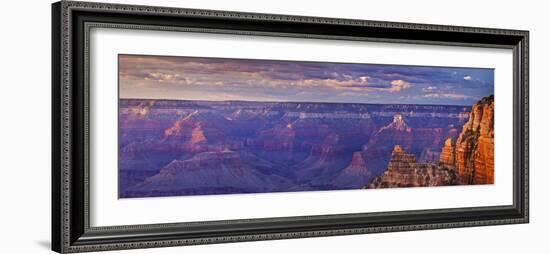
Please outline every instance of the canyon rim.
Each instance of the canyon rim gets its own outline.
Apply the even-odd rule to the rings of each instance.
[[[493,69],[293,61],[164,56],[119,55],[119,137],[118,148],[119,198],[253,193],[439,186],[483,184],[494,184],[494,84]]]

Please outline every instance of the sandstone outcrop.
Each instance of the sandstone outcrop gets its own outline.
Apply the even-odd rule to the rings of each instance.
[[[450,166],[454,166],[455,162],[455,158],[454,149],[452,142],[452,139],[448,138],[445,142],[445,144],[442,150],[440,155],[439,162],[445,165]]]
[[[393,150],[391,158],[386,171],[380,176],[374,179],[366,188],[381,188],[404,187],[438,186],[455,185],[457,182],[456,173],[452,167],[447,167],[443,165],[439,165],[432,163],[421,163],[417,162],[415,156],[411,154],[407,154],[399,145],[396,145]]]
[[[447,138],[440,154],[438,163],[419,163],[413,154],[407,154],[401,146],[395,145],[390,160],[385,171],[365,187],[372,188],[431,186],[465,184],[494,184],[494,97],[489,95],[473,105],[468,121],[464,124],[461,132],[453,146],[453,138]]]
[[[455,155],[456,159],[455,165],[458,173],[461,184],[490,184],[494,183],[494,96],[485,97],[477,103],[472,106],[469,120],[464,126],[461,133],[457,139]]]

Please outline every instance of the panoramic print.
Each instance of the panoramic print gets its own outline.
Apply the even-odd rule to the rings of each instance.
[[[119,99],[118,154],[119,198],[229,194],[440,186],[486,184],[494,184],[494,69],[370,64],[173,56],[119,55]]]

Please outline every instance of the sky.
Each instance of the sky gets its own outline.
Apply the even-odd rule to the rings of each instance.
[[[168,56],[119,55],[119,82],[120,98],[134,98],[225,101],[230,100],[257,101],[286,101],[309,102],[407,104],[466,105],[470,105],[482,98],[494,93],[494,69],[421,66],[387,65],[360,63],[342,63],[220,58]]]

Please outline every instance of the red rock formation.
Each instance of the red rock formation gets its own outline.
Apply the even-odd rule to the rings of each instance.
[[[292,127],[292,125],[279,125],[272,129],[267,130],[260,133],[259,137],[260,143],[261,148],[267,151],[283,151],[291,153],[294,146],[294,140],[296,136],[296,131]]]
[[[442,165],[438,165],[431,163],[418,163],[415,158],[414,155],[405,153],[400,146],[396,145],[393,150],[391,159],[385,172],[380,176],[374,179],[366,188],[381,188],[404,187],[435,186],[443,186],[456,184],[456,175],[454,169]]]
[[[366,164],[360,152],[354,152],[353,155],[352,160],[347,168],[352,169],[358,169],[365,168],[366,166]]]
[[[195,111],[178,120],[170,127],[164,130],[162,142],[159,146],[163,146],[165,149],[190,152],[194,153],[208,151],[219,151],[224,149],[225,136],[220,129],[209,121],[202,119],[199,111]]]
[[[411,171],[411,165],[417,164],[416,163],[416,158],[411,154],[406,154],[399,145],[394,146],[394,147],[390,161],[388,164],[387,170],[404,173],[410,173]]]
[[[383,132],[384,130],[391,129],[397,131],[402,131],[411,132],[411,128],[407,125],[404,119],[402,114],[398,113],[394,115],[392,123],[380,129],[379,132]]]
[[[413,186],[429,186],[463,184],[494,184],[494,96],[484,98],[472,106],[469,120],[464,125],[462,131],[458,137],[454,147],[451,138],[447,139],[439,157],[439,164],[429,163],[417,163],[414,155],[406,154],[400,146],[395,146],[385,172],[370,183],[366,188],[379,188]]]
[[[361,152],[354,152],[350,164],[344,169],[342,171],[332,182],[335,186],[344,186],[342,187],[356,186],[359,188],[367,183],[372,177],[372,173],[368,169],[364,159],[363,158]]]
[[[439,155],[444,138],[446,139],[447,129],[433,126],[433,122],[426,126],[417,122],[415,128],[411,127],[410,123],[411,119],[415,121],[413,117],[407,117],[401,113],[396,113],[393,117],[393,121],[389,124],[379,129],[369,140],[363,147],[363,156],[366,161],[369,168],[375,175],[379,175],[387,166],[393,149],[395,145],[399,145],[403,149],[416,156],[417,160],[423,162],[437,162],[439,159]]]
[[[448,138],[445,142],[445,144],[442,150],[440,155],[439,162],[445,165],[450,166],[454,166],[455,162],[454,148],[452,143],[452,139],[450,138]]]
[[[139,103],[140,104],[136,106],[128,109],[128,113],[130,113],[130,118],[135,119],[141,119],[147,116],[152,106],[153,107],[155,103],[154,99],[149,101],[146,101]]]
[[[199,125],[193,129],[191,133],[191,138],[189,142],[194,145],[195,144],[207,141],[201,126]]]
[[[464,126],[457,140],[455,153],[456,163],[455,163],[461,184],[490,184],[494,183],[494,96],[486,97],[473,105],[469,120]]]
[[[169,128],[164,131],[164,135],[163,137],[165,138],[176,135],[182,135],[183,132],[187,130],[184,126],[189,125],[191,125],[190,120],[192,117],[198,114],[198,111],[194,111],[188,115],[178,120]]]

